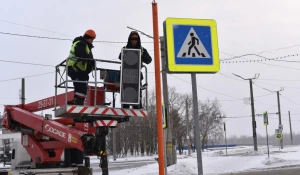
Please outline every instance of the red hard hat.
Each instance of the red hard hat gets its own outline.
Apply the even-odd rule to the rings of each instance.
[[[96,38],[96,34],[94,30],[89,29],[89,31],[88,29],[85,33],[85,35],[87,35],[93,38]]]

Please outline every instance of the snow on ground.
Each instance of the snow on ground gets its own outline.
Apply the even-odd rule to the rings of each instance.
[[[248,171],[262,169],[272,168],[284,166],[295,165],[300,165],[300,146],[286,146],[284,149],[280,150],[277,146],[275,147],[270,146],[270,158],[268,158],[267,150],[267,146],[259,147],[257,152],[253,151],[253,147],[245,146],[243,147],[236,147],[228,149],[228,156],[226,156],[226,150],[222,148],[205,150],[202,154],[203,167],[203,171],[205,175],[212,175],[236,172]],[[178,155],[177,164],[172,166],[168,166],[168,174],[173,175],[194,175],[198,174],[197,165],[197,160],[196,153],[192,153],[191,156],[182,155]],[[154,163],[146,166],[132,169],[128,169],[116,171],[110,171],[110,175],[158,175],[158,164]],[[131,157],[123,159],[119,159],[116,161],[148,160],[153,160],[155,156],[149,157]]]

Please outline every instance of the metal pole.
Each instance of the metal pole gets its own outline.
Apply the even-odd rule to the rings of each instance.
[[[224,121],[224,125],[225,137],[226,151],[226,157],[228,155],[227,152],[227,142],[226,129],[226,123]]]
[[[145,67],[145,80],[147,85],[146,88],[146,111],[148,111],[148,77],[147,68],[145,65],[144,69]]]
[[[24,109],[25,101],[25,80],[26,79],[22,78],[22,84],[21,95],[21,99],[22,109]]]
[[[171,121],[171,117],[167,117],[169,116],[169,101],[168,86],[166,69],[167,69],[165,49],[165,44],[164,37],[160,37],[161,51],[161,60],[162,66],[161,64],[162,70],[162,77],[163,91],[163,95],[164,103],[166,111],[165,115],[167,119],[166,121],[167,125],[167,126],[165,137],[166,137],[165,142],[164,144],[168,145],[166,151],[166,160],[168,165],[173,165],[174,163],[174,159],[175,159],[172,153],[173,152],[175,151],[176,154],[176,150],[173,150],[172,143],[172,138],[173,140],[172,133],[172,128]]]
[[[203,175],[202,159],[201,150],[200,132],[199,120],[198,109],[198,105],[197,90],[196,75],[195,73],[191,73],[192,86],[193,102],[193,109],[194,127],[194,136],[196,141],[197,159],[198,175]]]
[[[115,162],[116,160],[116,133],[115,129],[117,128],[113,128],[112,130],[113,134],[113,158]],[[115,108],[115,92],[113,92],[113,108]]]
[[[168,161],[167,156],[167,149],[166,145],[167,137],[166,138],[167,133],[167,129],[163,129],[164,135],[164,156],[165,162],[164,163],[165,171],[165,175],[167,175],[167,159]]]
[[[97,71],[96,60],[94,60],[95,70],[95,84],[94,97],[94,106],[96,106],[96,102],[97,92]],[[87,86],[88,88],[88,84],[87,82]]]
[[[67,102],[68,98],[67,94],[68,90],[68,65],[67,67],[68,58],[66,61],[66,68],[65,66],[66,72],[66,83],[65,96],[65,104],[67,107]],[[74,101],[75,103],[75,98]]]
[[[291,122],[290,111],[288,112],[289,114],[289,119],[290,131],[291,143],[293,146],[293,140],[292,127]]]
[[[254,149],[255,151],[259,150],[257,148],[257,140],[256,127],[255,114],[254,105],[253,90],[252,83],[252,79],[249,80],[250,84],[250,88],[251,102],[252,119],[253,137],[254,145]]]
[[[159,168],[159,175],[164,175],[164,143],[163,145],[164,140],[162,124],[162,110],[161,106],[162,106],[161,86],[160,65],[159,41],[159,35],[158,20],[158,16],[157,3],[153,1],[152,5],[153,25],[154,46],[155,76],[156,82],[155,80],[156,94],[156,106],[157,114],[156,112],[157,122],[157,127],[158,147]]]
[[[268,159],[269,157],[269,148],[268,135],[267,124],[266,126],[266,131],[267,139],[267,143],[268,155]]]
[[[277,91],[277,95],[278,105],[278,109],[279,121],[279,125],[282,125],[281,118],[280,102],[280,98],[279,94],[280,96],[279,91]],[[280,140],[280,144],[282,150],[283,148],[283,134],[281,139]]]
[[[187,132],[187,138],[188,152],[189,157],[191,155],[190,144],[189,128],[189,120],[188,105],[188,97],[186,100],[186,118]]]
[[[57,98],[57,71],[59,68],[59,66],[56,66],[55,69],[55,90],[54,105],[54,117],[56,117],[56,112]]]

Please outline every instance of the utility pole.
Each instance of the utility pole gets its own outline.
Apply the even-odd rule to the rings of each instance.
[[[115,162],[116,160],[116,128],[114,128],[112,129],[113,139],[113,158]],[[113,92],[113,108],[115,108],[115,92]]]
[[[224,121],[224,127],[225,137],[226,151],[226,157],[228,155],[227,152],[227,142],[226,129],[226,123]]]
[[[291,122],[290,111],[288,112],[289,114],[289,119],[290,131],[291,143],[293,146],[293,138],[292,129]]]
[[[167,67],[165,53],[166,52],[165,48],[165,44],[164,37],[160,37],[161,61],[162,65],[162,76],[163,94],[164,103],[166,110],[167,123],[166,144],[166,159],[167,165],[173,165],[174,163],[173,151],[177,152],[175,151],[177,150],[173,150],[172,141],[173,137],[172,136],[172,120],[170,116],[169,118],[169,99],[168,90],[167,75],[166,71]]]
[[[189,132],[190,134],[189,129],[189,118],[188,103],[188,96],[186,99],[186,119],[187,133],[187,139],[188,153],[189,157],[191,154],[191,150],[190,140],[190,136]]]
[[[282,87],[281,90],[275,92],[277,92],[278,109],[279,123],[279,128],[278,128],[282,134],[282,132],[283,128],[281,119],[281,115],[280,102],[280,93],[279,92],[284,90]],[[283,134],[282,137],[280,140],[280,146],[282,150],[283,148]]]
[[[25,80],[26,79],[22,78],[22,82],[21,93],[21,100],[22,108],[24,108],[25,102]]]
[[[252,80],[255,79],[256,79],[260,76],[256,74],[255,73],[255,77],[253,78],[246,79],[238,75],[234,74],[232,74],[238,77],[243,79],[244,80],[249,80],[250,86],[251,103],[252,121],[253,135],[254,149],[255,151],[259,150],[257,148],[257,137],[256,128],[255,113],[254,104],[253,89]]]
[[[153,29],[154,49],[154,60],[155,80],[156,104],[156,113],[157,123],[156,121],[157,126],[157,130],[158,148],[159,175],[165,175],[165,169],[164,144],[164,140],[162,120],[162,101],[161,78],[160,67],[161,69],[160,63],[159,36],[158,13],[157,4],[154,0],[152,3],[152,7],[153,25]]]

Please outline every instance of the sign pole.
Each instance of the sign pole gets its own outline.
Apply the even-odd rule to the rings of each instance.
[[[196,141],[197,160],[198,171],[198,175],[203,175],[202,159],[201,150],[201,144],[200,137],[197,136],[200,134],[199,118],[198,111],[198,105],[197,90],[196,75],[195,73],[191,73],[192,86],[193,102],[193,109],[194,127],[194,133]]]
[[[161,86],[160,65],[159,41],[159,35],[158,20],[158,16],[157,3],[154,1],[152,4],[153,25],[154,46],[154,53],[155,73],[155,77],[156,81],[155,85],[156,89],[156,103],[157,115],[156,113],[157,121],[157,127],[158,145],[158,149],[159,175],[163,175],[165,174],[164,167],[165,163],[164,162],[164,138],[163,134],[162,115],[162,107],[161,109],[162,103]]]
[[[267,143],[268,155],[268,159],[269,157],[269,148],[268,135],[267,124],[266,126],[266,131],[267,139]]]
[[[263,122],[266,127],[266,131],[267,141],[268,157],[269,159],[269,149],[268,136],[268,132],[267,128],[268,124],[268,113],[266,110],[263,114]]]
[[[196,79],[196,73],[214,74],[220,71],[220,67],[217,32],[217,25],[215,20],[196,19],[186,18],[167,18],[164,22],[164,35],[166,43],[167,54],[166,55],[168,73],[172,73],[191,74],[193,101],[194,134],[196,143],[198,175],[203,175],[203,171],[201,147],[200,128],[198,109],[197,84]],[[156,79],[156,82],[161,80]]]
[[[225,137],[226,151],[226,157],[228,155],[227,152],[227,142],[226,129],[226,125],[224,121],[224,127]]]

